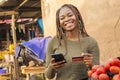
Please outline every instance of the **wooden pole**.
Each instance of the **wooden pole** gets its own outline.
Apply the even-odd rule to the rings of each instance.
[[[14,10],[16,10],[25,4],[28,0],[24,0],[21,4],[17,6]]]
[[[15,48],[16,48],[16,34],[15,21],[15,16],[16,15],[12,14],[12,27],[11,25],[13,36],[13,40]]]
[[[17,42],[16,44],[16,34],[15,21],[15,14],[12,14],[12,22],[11,26],[13,34],[13,40],[15,48],[16,51]],[[19,74],[18,65],[16,57],[16,52],[15,50],[14,59],[14,64],[13,62],[14,66],[14,80],[19,80]]]
[[[9,46],[9,31],[7,27],[6,31],[6,35],[7,41],[7,49]]]

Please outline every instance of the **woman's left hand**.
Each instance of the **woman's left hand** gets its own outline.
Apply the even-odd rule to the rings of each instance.
[[[90,67],[92,65],[93,59],[93,54],[85,53],[84,53],[81,55],[85,58],[83,59],[85,64],[86,64],[87,67]]]

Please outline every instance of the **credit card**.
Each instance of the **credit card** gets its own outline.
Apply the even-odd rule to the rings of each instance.
[[[72,62],[77,62],[85,60],[84,59],[84,57],[82,56],[78,56],[80,57],[72,57]]]

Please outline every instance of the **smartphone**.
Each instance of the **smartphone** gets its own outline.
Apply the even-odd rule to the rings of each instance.
[[[54,58],[55,58],[55,62],[59,62],[60,61],[65,60],[64,64],[65,62],[66,64],[66,60],[63,55],[62,53],[57,53],[55,54],[51,54],[51,57]]]

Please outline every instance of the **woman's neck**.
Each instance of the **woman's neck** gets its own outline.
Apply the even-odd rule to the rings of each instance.
[[[66,35],[67,39],[71,40],[72,41],[78,41],[81,37],[81,33],[78,31],[74,31],[76,32],[66,32]]]

